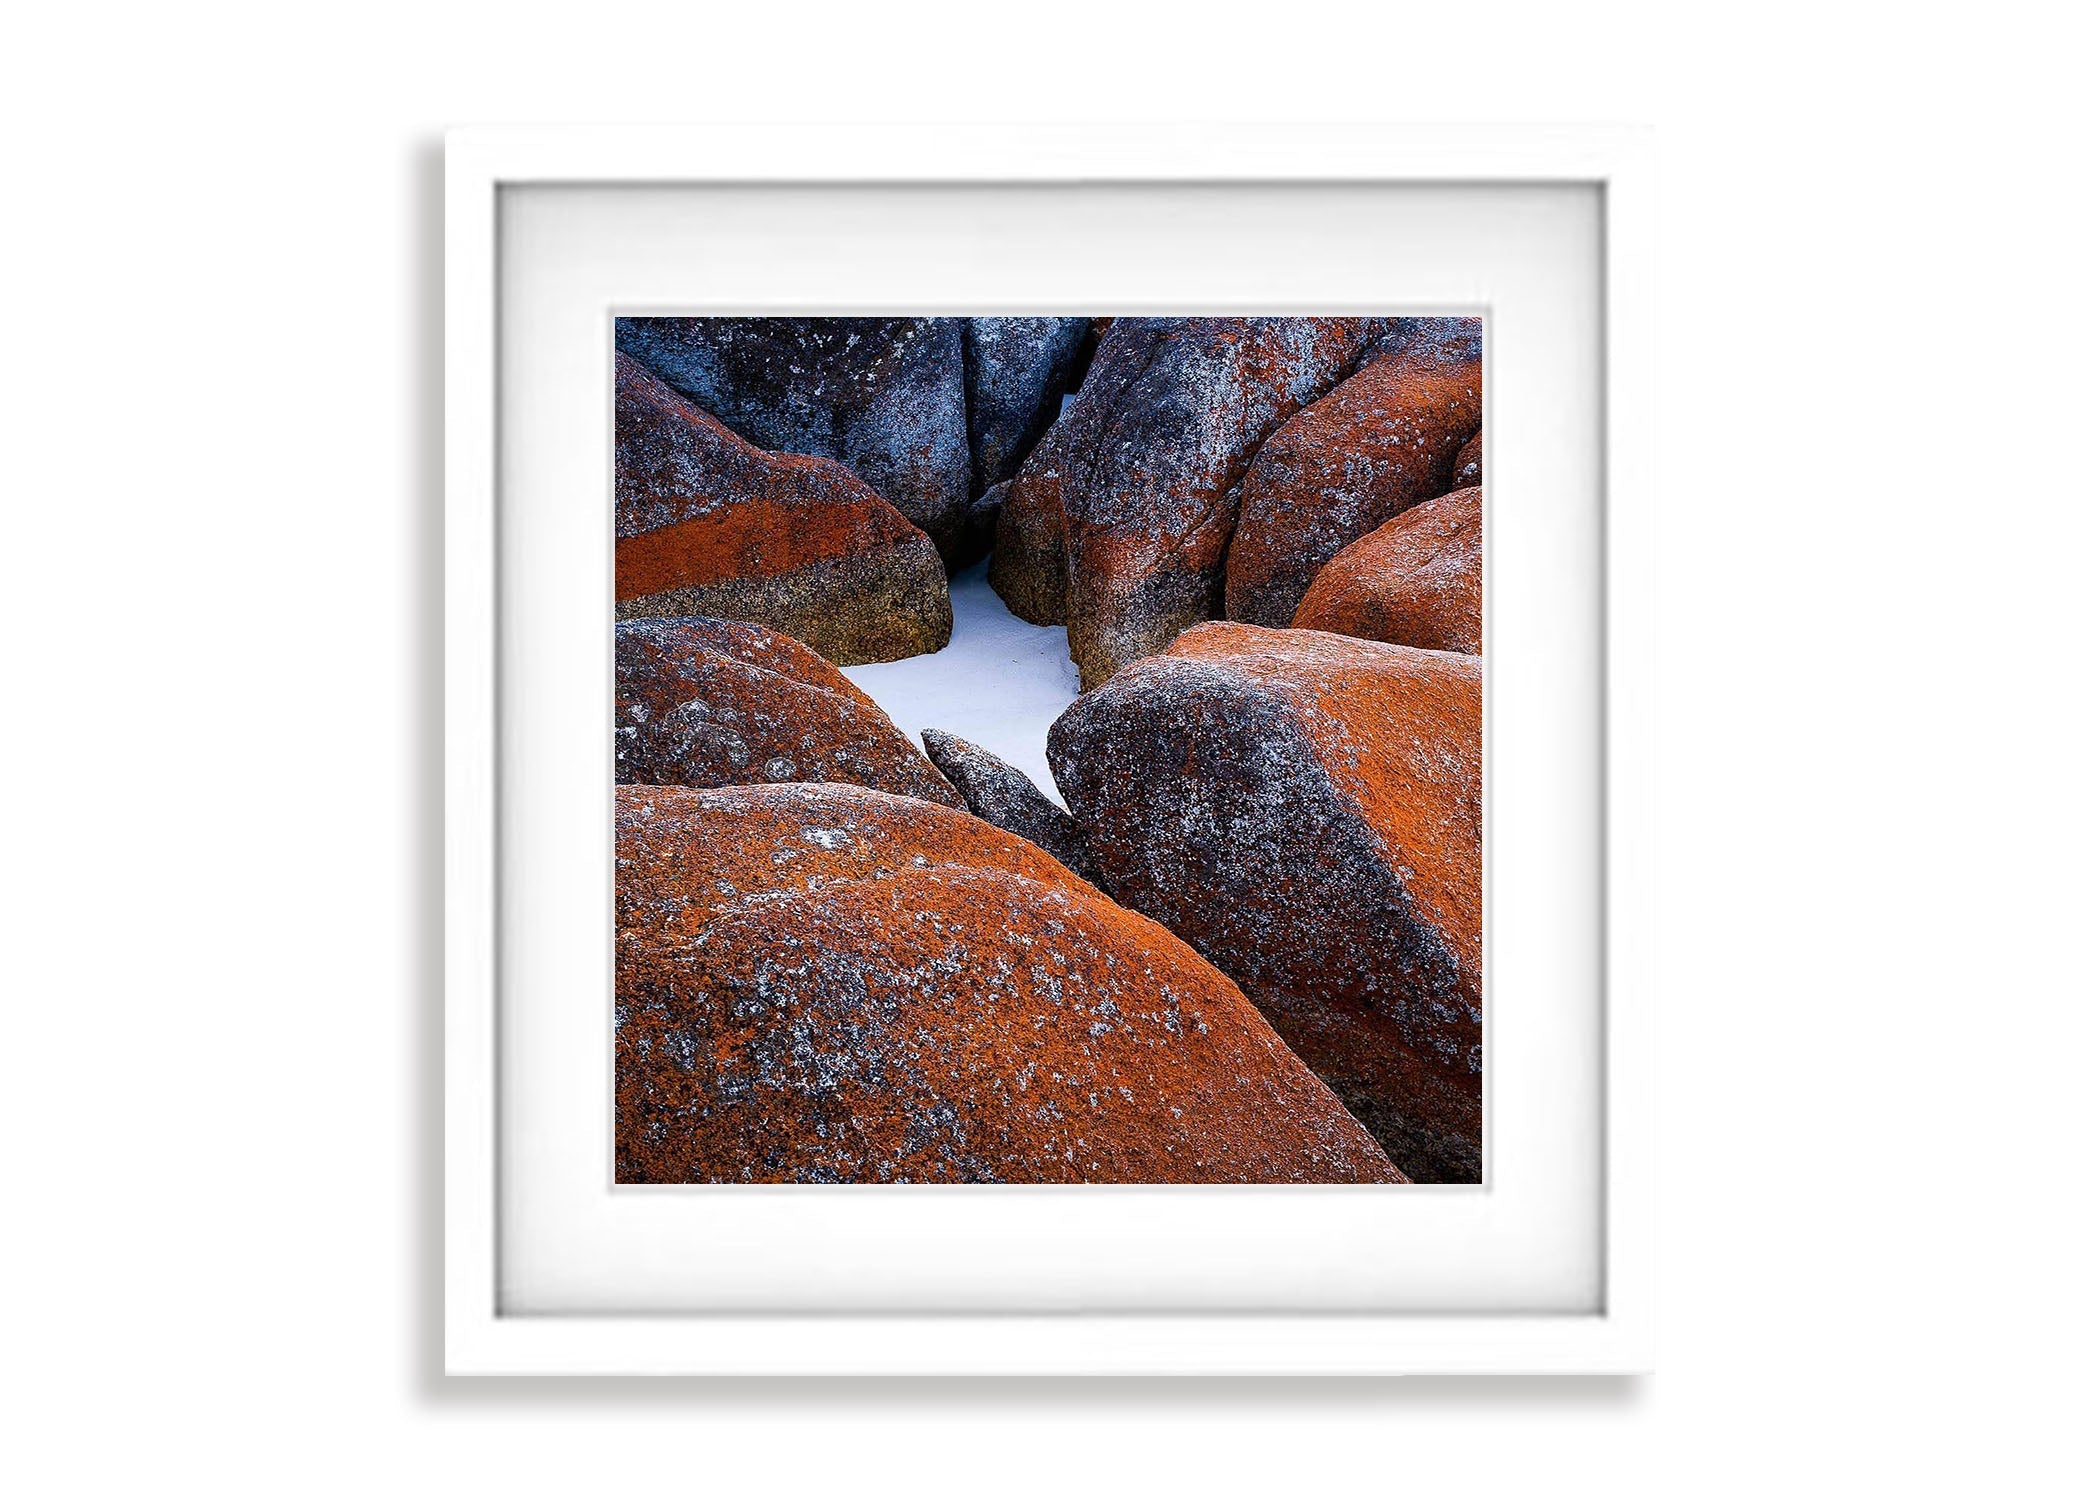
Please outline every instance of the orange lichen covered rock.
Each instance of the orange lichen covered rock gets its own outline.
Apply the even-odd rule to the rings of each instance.
[[[1164,647],[1183,627],[1214,614],[1227,548],[1234,527],[1234,487],[1256,452],[1288,417],[1335,385],[1385,327],[1386,319],[1302,318],[1117,318],[1106,331],[1072,405],[1048,432],[1009,487],[999,520],[990,578],[1015,613],[1036,623],[1065,623],[1083,687],[1092,687],[1131,660]]]
[[[624,354],[615,354],[615,590],[618,617],[701,616],[756,621],[795,636],[835,662],[846,664],[892,660],[939,649],[948,640],[952,619],[944,569],[931,541],[848,469],[827,459],[765,452],[748,444]]]
[[[988,572],[988,582],[1013,614],[1035,625],[1050,626],[1064,625],[1066,591],[1063,514],[1060,496],[1064,466],[1052,453],[1063,448],[1073,432],[1068,409],[1036,448],[1022,474],[987,493],[999,497],[996,509],[987,507],[993,539]]]
[[[1286,627],[1319,570],[1345,546],[1415,504],[1451,491],[1457,453],[1481,427],[1481,339],[1479,319],[1411,319],[1385,337],[1357,373],[1283,424],[1248,466],[1237,496],[1238,519],[1226,567],[1224,613],[1231,619]]]
[[[616,1175],[619,1182],[1403,1182],[1352,1116],[1290,1052],[1232,983],[1162,927],[1110,901],[1038,848],[958,811],[855,787],[798,785],[712,789],[625,787],[616,791]]]
[[[1415,1181],[1479,1181],[1481,1164],[1481,679],[1479,658],[1298,631],[1216,623],[1195,626],[1163,653],[1137,662],[1065,711],[1049,733],[1049,763],[1068,806],[1085,831],[1107,891],[1176,931],[1234,980]]]
[[[1483,466],[1483,433],[1477,432],[1460,450],[1455,459],[1452,483],[1455,488],[1475,487],[1482,484]]]
[[[875,704],[828,662],[800,642],[753,624],[705,619],[645,619],[620,622],[615,628],[615,781],[710,787],[743,783],[842,782],[961,807],[952,785]]]
[[[1482,513],[1480,488],[1472,486],[1410,508],[1346,548],[1321,570],[1297,611],[1293,626],[1442,651],[1480,653],[1482,637]]]
[[[965,507],[972,497],[963,318],[623,317],[615,320],[614,344],[747,441],[768,451],[826,457],[842,463],[928,536],[952,563]]]

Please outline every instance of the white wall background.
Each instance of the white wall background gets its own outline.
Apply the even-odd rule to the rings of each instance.
[[[1743,1494],[2091,1491],[2094,1020],[2095,340],[2091,54],[2062,7],[2005,3],[1972,13],[1838,6],[1143,6],[709,6],[39,6],[10,15],[0,68],[0,289],[5,898],[0,1486],[19,1494],[165,1490],[190,1480],[219,1493],[633,1492]],[[434,1375],[440,128],[451,122],[728,119],[1632,119],[1656,124],[1663,172],[1664,702],[1663,1368],[1650,1380],[1254,1385],[447,1384]]]

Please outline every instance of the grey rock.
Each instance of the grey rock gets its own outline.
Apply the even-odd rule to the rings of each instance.
[[[1024,773],[983,748],[945,731],[928,728],[921,735],[929,758],[960,795],[967,809],[985,822],[1031,842],[1098,887],[1098,871],[1081,829],[1072,816],[1047,798]]]
[[[982,496],[986,490],[1013,475],[1058,414],[1064,393],[1076,389],[1090,345],[1090,318],[983,317],[966,319],[963,333],[968,391],[968,427],[973,460],[973,496]]]

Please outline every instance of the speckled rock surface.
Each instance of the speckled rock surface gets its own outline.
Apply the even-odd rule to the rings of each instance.
[[[1481,1119],[1480,659],[1361,641],[1330,634],[1219,623],[1200,625],[1073,705],[1050,730],[1049,761],[1066,803],[1085,830],[1107,891],[1165,923],[1232,977],[1415,1181],[1478,1181]]]
[[[1093,687],[1129,661],[1165,646],[1184,627],[1216,613],[1225,557],[1236,519],[1234,489],[1254,454],[1287,418],[1337,384],[1386,326],[1386,320],[1331,318],[1117,318],[1101,341],[1076,399],[1035,450],[1007,491],[994,552],[992,580],[1015,613],[1037,623],[1065,622],[1083,687]]]
[[[1069,409],[1038,444],[1020,476],[996,488],[1001,502],[989,515],[994,536],[988,573],[990,583],[1011,612],[1034,625],[1064,625],[1066,590],[1063,513],[1060,495],[1068,461],[1063,455],[1075,430]]]
[[[1098,875],[1083,832],[1069,813],[1049,799],[1024,773],[992,753],[960,737],[930,727],[921,733],[928,757],[961,796],[964,805],[977,817],[1040,847],[1092,884],[1098,884]]]
[[[1452,482],[1454,489],[1478,486],[1482,484],[1483,464],[1483,433],[1477,432],[1460,449],[1455,459]]]
[[[1471,486],[1411,508],[1345,548],[1320,571],[1296,613],[1293,626],[1422,648],[1478,654],[1482,648],[1482,509],[1480,488]]]
[[[842,462],[952,557],[960,543],[964,510],[973,496],[961,319],[803,318],[671,318],[616,319],[615,347],[645,364],[664,381],[750,442],[766,450],[826,457]]]
[[[950,784],[872,701],[825,660],[798,642],[759,626],[706,618],[623,621],[615,627],[615,781],[709,787],[744,783],[843,782],[960,807],[963,801]]]
[[[948,639],[952,618],[944,571],[931,540],[843,466],[826,459],[766,453],[748,444],[625,355],[615,354],[615,591],[618,616],[704,616],[756,621],[791,634],[840,664],[893,660],[939,649]]]
[[[1238,523],[1232,536],[1225,580],[1224,613],[1232,619],[1286,627],[1317,572],[1345,546],[1411,506],[1450,491],[1458,451],[1481,427],[1481,340],[1479,319],[1400,319],[1357,373],[1280,426],[1248,467],[1237,496]]]
[[[973,498],[1012,476],[1057,415],[1063,394],[1074,389],[1092,343],[1091,320],[1082,318],[980,317],[964,319],[963,344],[967,374],[968,426],[973,462]]]
[[[616,790],[615,1172],[619,1182],[1327,1182],[1400,1180],[1366,1133],[1285,1046],[1230,982],[1164,929],[1102,896],[1041,850],[963,813],[857,787],[795,785],[712,789],[626,787]]]

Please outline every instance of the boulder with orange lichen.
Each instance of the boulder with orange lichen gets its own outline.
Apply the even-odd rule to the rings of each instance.
[[[1406,1180],[1226,977],[1159,925],[1110,901],[1035,846],[952,809],[855,787],[796,785],[716,788],[622,787],[616,792],[615,1172],[620,1183],[775,1182],[1393,1182]]]
[[[983,514],[993,538],[987,577],[992,587],[1013,615],[1042,627],[1065,624],[1066,585],[1064,543],[1065,528],[1060,494],[1067,461],[1061,455],[1074,430],[1069,407],[1033,452],[1020,475],[988,492]]]
[[[758,622],[794,636],[839,664],[893,660],[939,649],[947,641],[953,619],[942,565],[931,540],[844,467],[827,459],[761,452],[683,398],[635,361],[615,354],[615,596],[618,617],[716,617]]]
[[[704,787],[763,782],[842,782],[958,806],[962,802],[947,780],[877,706],[826,660],[793,639],[753,624],[706,619],[645,619],[620,622],[615,629],[615,781]]]
[[[1409,507],[1450,491],[1457,454],[1481,427],[1481,327],[1479,319],[1398,319],[1354,375],[1288,420],[1265,442],[1238,485],[1237,515],[1225,571],[1224,614],[1231,619],[1286,627],[1317,572],[1345,546]]]
[[[1295,614],[1294,628],[1327,631],[1366,639],[1444,651],[1480,653],[1482,638],[1482,504],[1478,486],[1459,490],[1407,510],[1343,550],[1320,571]]]
[[[1214,615],[1235,514],[1235,488],[1253,455],[1287,418],[1337,384],[1389,321],[1363,318],[1117,318],[1103,336],[1076,397],[1010,484],[1000,516],[990,578],[1013,612],[1036,623],[1065,623],[1083,687],[1092,687],[1129,661],[1166,646],[1185,626]]]
[[[750,443],[769,451],[826,457],[842,463],[932,540],[951,561],[960,542],[964,512],[972,495],[962,318],[623,317],[615,320],[615,346]]]
[[[1083,828],[1108,892],[1171,928],[1237,981],[1287,1041],[1415,1181],[1479,1181],[1481,1166],[1481,680],[1479,659],[1307,631],[1201,624],[1075,703],[1051,727],[1048,758],[1066,803]]]

